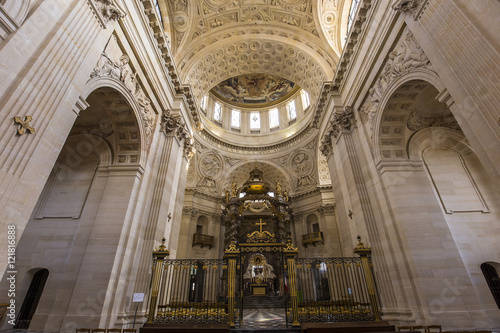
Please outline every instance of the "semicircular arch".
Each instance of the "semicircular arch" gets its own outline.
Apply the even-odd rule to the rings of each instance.
[[[89,80],[86,85],[82,94],[83,99],[87,99],[92,94],[97,92],[104,93],[108,93],[105,103],[108,107],[107,113],[112,121],[118,136],[117,148],[114,149],[118,152],[122,151],[129,152],[124,155],[128,155],[127,160],[129,163],[142,164],[146,157],[149,138],[152,134],[152,128],[154,125],[154,112],[152,109],[146,111],[151,114],[145,115],[144,109],[139,104],[128,88],[120,80],[110,77],[96,77]],[[138,158],[130,157],[133,151],[138,153]],[[115,158],[120,158],[116,155]]]
[[[272,161],[260,161],[243,161],[236,163],[230,168],[226,169],[227,177],[221,180],[222,185],[223,183],[222,189],[226,189],[230,188],[232,183],[236,183],[238,188],[242,186],[244,182],[248,180],[250,172],[256,165],[263,173],[264,179],[270,182],[274,188],[276,181],[280,181],[284,189],[288,189],[290,194],[294,193],[295,189],[293,186],[293,182],[291,178],[280,165],[277,164]]]

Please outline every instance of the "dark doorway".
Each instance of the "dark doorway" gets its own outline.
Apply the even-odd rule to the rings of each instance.
[[[41,296],[49,274],[49,271],[46,269],[41,269],[34,274],[23,303],[20,310],[18,319],[17,320],[14,329],[25,329],[29,328],[30,323],[35,312]]]
[[[486,263],[482,263],[480,267],[486,280],[490,290],[496,303],[498,308],[500,309],[500,279],[497,271],[495,267],[490,264]]]

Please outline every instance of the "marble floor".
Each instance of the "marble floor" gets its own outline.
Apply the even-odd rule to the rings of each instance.
[[[243,314],[243,322],[241,326],[242,328],[251,329],[262,329],[285,328],[286,325],[285,309],[281,308],[275,309],[244,309]]]

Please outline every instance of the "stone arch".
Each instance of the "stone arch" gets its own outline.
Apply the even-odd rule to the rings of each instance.
[[[126,164],[142,164],[146,157],[148,145],[153,131],[154,122],[148,122],[144,109],[139,104],[128,88],[120,81],[120,80],[110,77],[97,77],[88,81],[82,96],[85,100],[94,94],[111,94],[101,96],[107,98],[104,102],[107,108],[106,113],[113,125],[113,131],[117,134],[117,139],[113,145],[115,163]],[[146,111],[154,117],[154,111],[150,109]],[[113,106],[117,110],[110,110]],[[85,110],[80,113],[82,114],[88,110]]]
[[[9,15],[16,23],[19,26],[21,26],[28,14],[31,7],[31,0],[6,0],[2,2],[1,1],[0,5],[2,5],[4,11],[6,11]]]
[[[307,233],[312,233],[314,232],[319,231],[319,218],[317,214],[313,213],[309,213],[306,218],[306,223]],[[314,230],[315,227],[314,226],[316,223],[318,227],[318,230]]]
[[[375,114],[373,133],[374,153],[376,161],[391,161],[408,159],[407,145],[411,136],[421,129],[428,127],[446,127],[461,130],[453,115],[446,104],[437,100],[438,94],[445,89],[436,74],[428,69],[420,68],[397,79],[389,85],[381,98]]]
[[[225,173],[227,177],[221,180],[222,185],[222,190],[230,188],[232,183],[236,182],[238,188],[246,181],[248,180],[250,171],[257,165],[262,172],[263,170],[263,175],[264,179],[270,182],[274,189],[276,179],[281,182],[283,189],[288,189],[289,194],[294,194],[295,189],[293,181],[290,176],[281,166],[276,164],[271,161],[264,161],[258,160],[249,162],[245,161],[234,164],[231,168],[227,169]]]

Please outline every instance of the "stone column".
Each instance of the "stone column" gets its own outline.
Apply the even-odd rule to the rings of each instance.
[[[182,205],[176,205],[178,195],[184,196],[185,180],[187,174],[185,165],[188,161],[183,161],[184,147],[184,141],[189,140],[186,129],[179,115],[169,111],[165,111],[162,118],[161,127],[161,134],[156,146],[157,151],[151,153],[156,157],[152,164],[151,169],[147,169],[151,188],[150,196],[144,200],[150,204],[145,208],[143,216],[144,222],[142,229],[138,231],[141,235],[141,240],[138,245],[138,253],[137,260],[134,268],[137,272],[137,278],[135,283],[134,292],[146,292],[149,270],[149,266],[151,262],[150,253],[159,234],[164,234],[170,242],[171,225],[181,223]],[[137,317],[143,316],[145,310],[144,305]],[[172,220],[168,218],[170,213]],[[132,309],[129,313],[133,315]]]
[[[362,150],[362,146],[351,108],[337,107],[333,119],[322,140],[321,151],[326,156],[331,174],[337,176],[332,178],[332,184],[334,191],[340,232],[343,255],[348,256],[353,253],[354,245],[352,241],[357,234],[366,234],[376,249],[374,253],[374,261],[376,265],[378,278],[383,305],[394,309],[398,308],[395,297],[394,290],[389,272],[392,268],[391,255],[392,249],[387,247],[383,228],[381,228],[382,219],[377,210],[377,196],[381,195],[373,188],[374,179]]]

